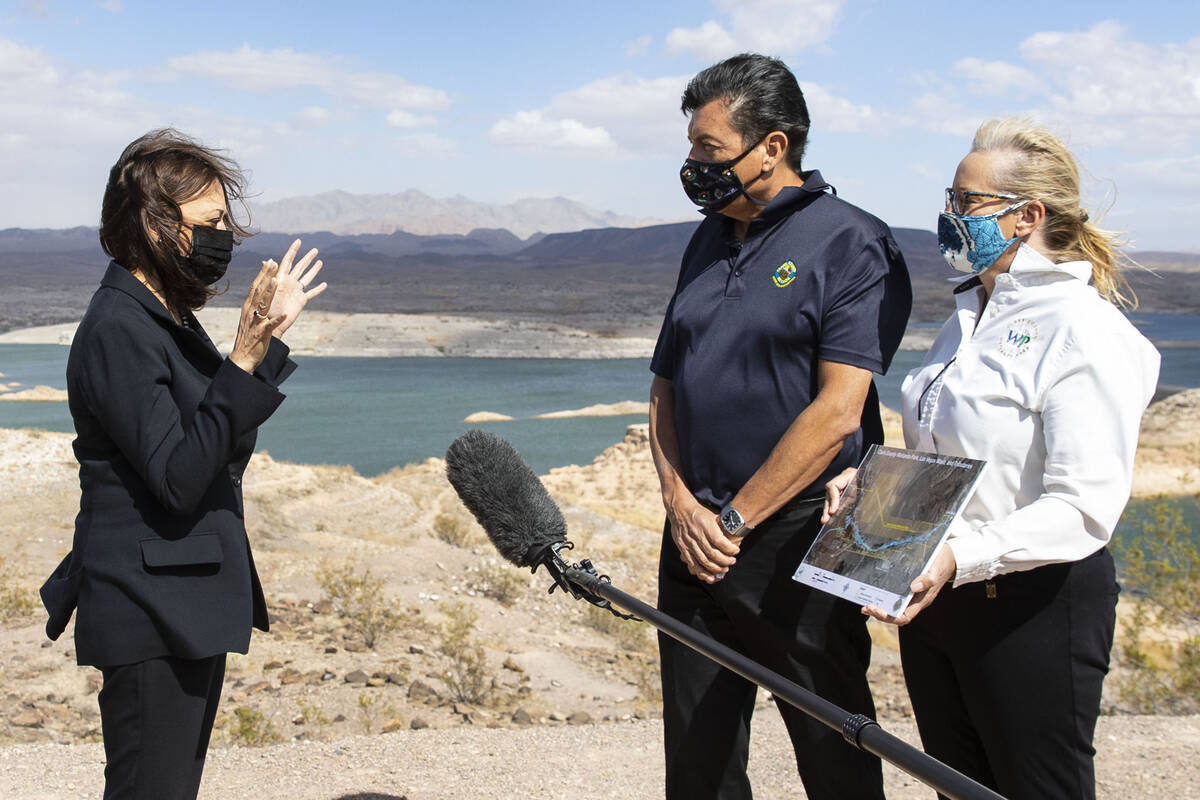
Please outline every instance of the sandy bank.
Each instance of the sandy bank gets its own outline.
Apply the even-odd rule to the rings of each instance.
[[[305,356],[408,357],[649,358],[655,343],[649,338],[603,336],[552,322],[494,319],[438,314],[347,314],[309,310],[286,336],[294,353]],[[205,308],[197,315],[220,351],[229,352],[236,332],[238,308]],[[0,343],[70,344],[76,324],[60,324],[26,329],[0,334]]]
[[[648,403],[644,401],[622,401],[617,403],[607,404],[597,404],[578,409],[557,411],[535,415],[535,418],[544,419],[579,417],[596,417],[634,415],[648,415]]]
[[[286,337],[294,352],[304,356],[535,358],[628,358],[647,359],[652,355],[655,342],[652,338],[603,335],[549,321],[491,319],[441,314],[348,314],[313,310],[309,310]],[[70,323],[29,328],[0,334],[0,343],[69,345],[77,325]],[[206,308],[197,315],[219,349],[228,353],[236,330],[238,310],[231,308]],[[906,333],[901,349],[927,350],[937,331],[924,328]]]
[[[463,422],[472,424],[488,422],[511,421],[515,418],[511,416],[492,411],[479,411],[466,416],[463,420]]]
[[[49,386],[39,385],[29,389],[13,390],[0,385],[0,401],[23,402],[64,402],[68,399],[66,389],[57,389]]]

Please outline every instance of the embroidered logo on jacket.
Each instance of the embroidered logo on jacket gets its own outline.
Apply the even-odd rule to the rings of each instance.
[[[1030,344],[1038,337],[1038,329],[1036,323],[1032,320],[1022,318],[1013,321],[1003,334],[999,343],[999,350],[1002,355],[1009,357],[1015,357],[1027,351]]]
[[[779,266],[775,271],[773,277],[773,281],[776,286],[781,288],[789,285],[795,279],[796,273],[796,267],[792,261],[788,260]]]

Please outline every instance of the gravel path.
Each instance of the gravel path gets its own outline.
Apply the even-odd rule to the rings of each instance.
[[[573,796],[596,798],[653,798],[661,796],[662,774],[661,722],[636,722],[623,724],[519,729],[468,728],[416,731],[315,743],[293,743],[258,749],[238,748],[214,749],[210,754],[201,800],[248,798],[259,800],[462,800],[484,797],[556,800]],[[1097,735],[1099,798],[1200,798],[1200,717],[1175,718],[1119,716],[1101,718]],[[103,753],[100,745],[61,745],[41,744],[0,747],[0,797],[45,800],[99,797],[102,786]],[[756,715],[750,772],[758,798],[797,798],[805,796],[794,773],[789,746],[777,714],[765,709]],[[934,795],[910,777],[885,765],[887,793],[891,800],[930,800]],[[908,741],[916,737],[911,723],[893,722],[886,729]]]

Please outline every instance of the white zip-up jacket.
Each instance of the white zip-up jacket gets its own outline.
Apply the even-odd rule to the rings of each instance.
[[[1000,275],[981,315],[983,288],[969,281],[956,292],[957,310],[942,328],[921,367],[909,373],[901,386],[904,436],[908,448],[987,460],[973,497],[947,534],[957,565],[954,586],[1047,564],[1080,560],[1107,544],[1129,497],[1141,415],[1155,393],[1161,356],[1114,305],[1101,298],[1089,284],[1091,265],[1084,261],[1056,264],[1022,243],[1007,274]]]

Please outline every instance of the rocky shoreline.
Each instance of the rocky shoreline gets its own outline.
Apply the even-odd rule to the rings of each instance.
[[[596,358],[650,358],[656,340],[647,335],[646,324],[618,320],[602,333],[554,322],[547,319],[490,318],[447,314],[352,314],[313,310],[307,311],[301,321],[288,333],[287,340],[295,353],[306,356],[355,357]],[[196,314],[222,353],[232,348],[239,309],[207,306]],[[0,344],[71,344],[76,322],[21,329],[0,334]],[[907,331],[901,349],[928,350],[937,329],[919,328]]]

